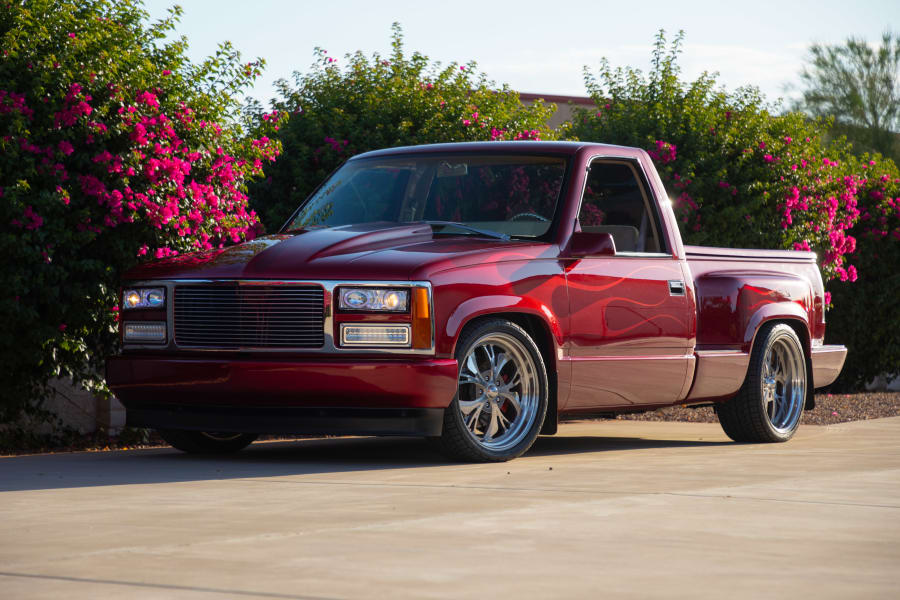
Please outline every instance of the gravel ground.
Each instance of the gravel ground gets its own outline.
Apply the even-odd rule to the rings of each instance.
[[[812,425],[827,425],[851,421],[900,416],[900,392],[869,392],[852,394],[816,394],[816,409],[803,412],[801,423]],[[716,423],[718,420],[712,407],[689,408],[682,406],[677,406],[644,413],[619,415],[617,419],[653,421],[680,421]]]

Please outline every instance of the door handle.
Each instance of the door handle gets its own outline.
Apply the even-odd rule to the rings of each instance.
[[[668,283],[669,291],[671,296],[685,296],[685,285],[683,281],[679,280],[669,280]]]

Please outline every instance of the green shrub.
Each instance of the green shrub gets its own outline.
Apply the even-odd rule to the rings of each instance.
[[[474,140],[520,139],[553,139],[554,133],[545,124],[556,107],[538,104],[528,107],[522,104],[517,93],[505,86],[499,89],[478,71],[476,63],[441,65],[416,52],[409,56],[405,55],[400,27],[396,23],[393,28],[392,54],[386,58],[375,53],[370,59],[358,52],[340,60],[332,58],[325,50],[316,49],[316,59],[309,73],[294,73],[294,87],[284,80],[278,83],[281,98],[273,105],[279,111],[292,113],[290,121],[278,134],[285,151],[267,172],[267,179],[254,185],[251,190],[252,203],[269,231],[279,229],[294,210],[329,173],[352,155],[374,149],[407,145]]]
[[[865,173],[865,180],[858,195],[861,217],[850,233],[858,241],[853,260],[858,267],[859,277],[856,283],[833,281],[828,285],[835,308],[828,315],[827,335],[830,341],[847,345],[849,353],[837,387],[847,390],[858,388],[882,373],[895,374],[900,372],[900,315],[897,309],[897,302],[900,297],[900,194],[900,172],[892,161],[878,155],[872,156],[865,155],[855,161],[859,172]]]
[[[612,68],[604,59],[597,75],[586,69],[586,85],[598,108],[577,111],[570,132],[571,137],[646,148],[653,158],[674,205],[686,242],[736,247],[771,247],[819,250],[824,278],[856,279],[855,268],[846,261],[855,244],[846,234],[858,217],[856,192],[861,180],[843,164],[848,149],[842,144],[823,145],[820,137],[827,124],[808,120],[799,114],[773,115],[756,89],[745,87],[730,94],[716,87],[715,75],[704,74],[692,83],[682,83],[677,62],[682,37],[681,33],[667,51],[664,33],[659,32],[653,53],[653,68],[646,76],[633,68]]]
[[[140,259],[217,246],[253,237],[259,222],[247,206],[245,180],[262,174],[262,163],[274,159],[279,147],[270,137],[283,116],[271,116],[251,122],[242,118],[236,95],[260,73],[260,62],[241,63],[239,54],[226,44],[207,61],[195,65],[186,58],[186,40],[166,41],[181,11],[175,8],[167,18],[149,26],[140,2],[104,0],[69,2],[38,0],[3,4],[0,16],[0,249],[4,263],[0,285],[0,420],[9,420],[40,397],[46,382],[54,376],[71,376],[89,388],[102,388],[102,361],[116,347],[117,287],[120,274]]]

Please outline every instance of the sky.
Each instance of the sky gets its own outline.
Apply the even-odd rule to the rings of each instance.
[[[876,43],[886,29],[900,33],[900,0],[758,0],[746,2],[684,0],[631,2],[594,0],[496,2],[459,0],[452,2],[381,0],[306,1],[262,0],[227,2],[220,0],[144,0],[152,18],[161,18],[172,4],[180,4],[185,11],[176,31],[189,39],[191,58],[198,60],[214,52],[219,42],[229,40],[249,60],[259,57],[266,59],[266,70],[249,94],[266,104],[275,94],[273,82],[312,65],[314,47],[324,48],[335,58],[353,52],[390,54],[391,23],[399,22],[403,28],[406,52],[417,51],[440,63],[476,61],[490,79],[519,91],[555,95],[586,95],[583,79],[583,66],[595,68],[605,56],[613,66],[632,66],[646,71],[655,34],[663,28],[671,40],[680,29],[686,34],[680,61],[685,79],[692,80],[704,71],[719,72],[718,82],[729,90],[745,85],[757,85],[769,100],[797,95],[797,76],[811,43],[841,43],[850,35]]]

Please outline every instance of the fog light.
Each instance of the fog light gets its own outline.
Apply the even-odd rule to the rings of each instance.
[[[388,325],[375,325],[341,324],[341,344],[348,346],[410,346],[410,324]]]
[[[138,343],[165,343],[167,338],[165,322],[126,322],[124,325],[124,341]]]

